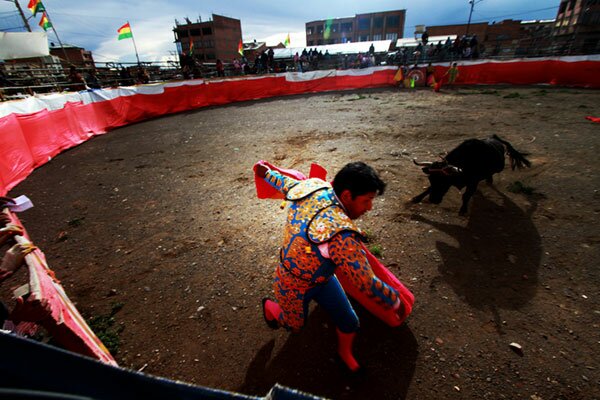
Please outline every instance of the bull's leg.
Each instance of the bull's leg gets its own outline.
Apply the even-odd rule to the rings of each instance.
[[[462,201],[463,199],[462,205],[459,211],[459,215],[465,215],[467,211],[468,207],[468,203],[470,199],[475,192],[477,188],[477,183],[473,184],[469,184],[466,189],[462,196]]]
[[[414,203],[418,203],[422,201],[430,192],[431,191],[431,187],[428,187],[425,191],[418,195],[412,198],[411,201]]]

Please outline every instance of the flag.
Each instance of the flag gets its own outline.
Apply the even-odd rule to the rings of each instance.
[[[52,25],[49,20],[47,16],[46,12],[43,12],[42,17],[39,23],[39,26],[43,28],[46,32],[47,30],[47,29],[52,27]]]
[[[284,46],[287,47],[290,45],[290,37],[289,33],[288,33],[286,38],[284,42]]]
[[[238,46],[238,53],[242,56],[244,55],[243,44],[242,39],[240,39]]]
[[[189,55],[192,56],[194,51],[194,43],[191,39],[189,45]]]
[[[37,13],[45,11],[45,9],[41,1],[42,0],[30,0],[28,4],[28,8],[32,13],[35,17]]]
[[[118,29],[118,31],[117,31],[119,35],[118,38],[118,40],[120,40],[128,38],[132,38],[132,33],[131,28],[128,22]]]

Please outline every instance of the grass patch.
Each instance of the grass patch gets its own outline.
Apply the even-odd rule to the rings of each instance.
[[[362,94],[358,94],[358,97],[356,98],[351,98],[346,100],[348,101],[352,101],[361,100],[367,98],[367,96],[363,96]]]
[[[513,92],[508,94],[502,97],[508,99],[517,98],[525,98],[525,97],[521,95],[517,92]]]
[[[369,251],[376,257],[382,257],[383,252],[383,248],[379,245],[378,244],[374,244],[369,247]]]
[[[515,181],[508,185],[508,190],[513,193],[521,193],[527,195],[531,195],[535,193],[535,189],[533,187],[525,185],[525,184],[520,181]]]
[[[84,221],[85,217],[79,217],[68,221],[68,225],[72,227],[77,227],[83,224],[83,219]]]
[[[488,95],[499,95],[499,94],[498,90],[494,90],[488,89],[489,90],[484,90],[480,92],[481,94]]]
[[[113,303],[109,314],[93,316],[86,321],[90,327],[106,347],[113,356],[118,352],[120,343],[119,335],[123,330],[125,326],[114,326],[116,322],[114,316],[117,312],[121,310],[124,304],[119,302],[120,303]]]

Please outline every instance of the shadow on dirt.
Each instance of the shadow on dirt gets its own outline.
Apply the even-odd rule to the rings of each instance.
[[[298,334],[289,334],[285,343],[277,354],[272,354],[275,346],[275,339],[270,340],[258,352],[248,369],[245,381],[238,391],[246,394],[263,395],[276,383],[316,395],[336,399],[404,399],[415,371],[415,366],[418,353],[417,342],[409,326],[405,324],[398,328],[391,328],[378,320],[360,306],[355,304],[355,309],[361,321],[361,330],[358,335],[354,347],[356,359],[365,367],[365,373],[360,376],[350,376],[336,359],[336,336],[330,319],[326,312],[317,307],[311,312],[304,330]]]
[[[471,306],[483,310],[489,310],[493,315],[497,330],[501,333],[502,321],[499,313],[500,309],[518,309],[526,305],[535,295],[538,281],[537,273],[541,260],[541,238],[531,218],[537,207],[537,199],[529,196],[530,206],[524,211],[500,191],[493,189],[494,193],[485,194],[495,200],[483,196],[479,191],[473,197],[469,212],[470,217],[466,226],[448,224],[430,220],[414,214],[413,219],[426,223],[449,235],[459,243],[457,247],[441,241],[435,242],[443,263],[439,267],[439,276],[433,279],[430,286],[433,290],[440,280],[450,285],[456,294]]]

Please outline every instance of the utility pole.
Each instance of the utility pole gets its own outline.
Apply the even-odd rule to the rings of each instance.
[[[30,33],[31,32],[32,32],[31,28],[26,17],[25,16],[21,7],[18,1],[16,0],[7,0],[5,1],[13,2],[15,5],[23,21],[24,25]]]
[[[468,36],[471,22],[472,14],[474,9],[474,5],[484,0],[480,0],[477,1],[473,0],[469,0],[469,2],[470,6],[471,4],[469,17],[466,30],[466,35]]]

